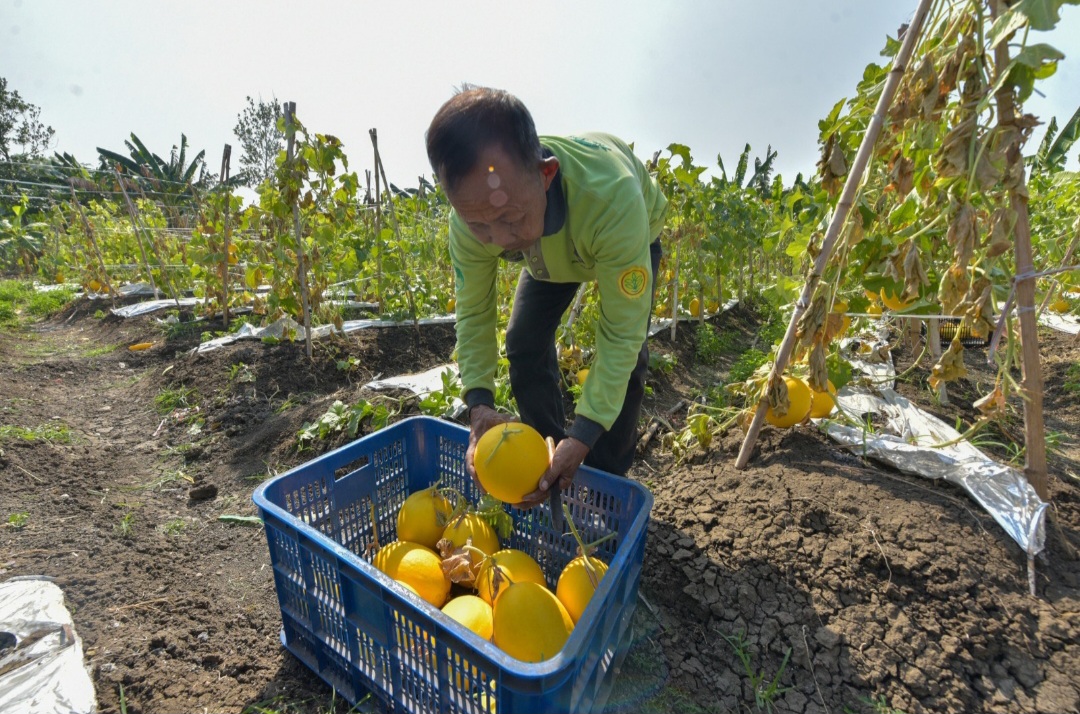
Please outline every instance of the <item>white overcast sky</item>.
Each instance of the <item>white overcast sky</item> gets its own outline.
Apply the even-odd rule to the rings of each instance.
[[[714,165],[718,152],[732,168],[745,142],[760,156],[770,143],[779,153],[776,164],[789,184],[797,171],[811,172],[816,158],[817,123],[838,99],[851,96],[866,63],[880,62],[879,49],[915,9],[915,0],[722,0],[368,1],[188,0],[184,2],[117,0],[0,0],[0,76],[42,110],[41,119],[56,130],[56,150],[72,152],[82,163],[97,163],[96,146],[123,151],[123,141],[134,131],[151,150],[165,157],[184,132],[195,149],[206,149],[210,170],[218,171],[224,142],[234,144],[234,172],[240,154],[232,131],[246,95],[296,101],[298,116],[310,129],[342,138],[354,171],[372,167],[368,129],[376,127],[389,179],[400,186],[414,186],[419,173],[430,176],[422,138],[433,113],[463,81],[509,89],[529,105],[541,134],[608,131],[634,143],[643,158],[675,141],[689,145],[698,164]],[[1080,104],[1080,7],[1064,6],[1060,27],[1040,39],[1060,48],[1068,57],[1025,108],[1042,117],[1067,118]]]

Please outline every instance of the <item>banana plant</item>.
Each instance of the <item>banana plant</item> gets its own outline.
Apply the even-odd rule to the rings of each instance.
[[[37,259],[41,254],[45,243],[44,233],[49,224],[41,222],[27,222],[28,216],[29,199],[24,195],[18,204],[11,206],[11,217],[0,218],[0,273],[21,269],[27,276],[31,275],[36,267]]]

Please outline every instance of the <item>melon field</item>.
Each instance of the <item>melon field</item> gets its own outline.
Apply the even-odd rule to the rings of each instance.
[[[703,164],[686,144],[635,148],[669,200],[651,325],[647,387],[630,478],[653,498],[626,649],[609,666],[606,712],[864,714],[968,712],[1065,714],[1080,711],[1080,172],[1080,115],[1035,118],[1023,105],[1064,58],[1046,43],[1064,2],[927,1],[826,116],[816,117],[821,161],[805,175],[780,176],[772,148]],[[275,535],[252,500],[256,489],[296,467],[418,415],[466,424],[455,355],[455,277],[447,249],[450,204],[437,180],[403,189],[387,181],[374,128],[371,147],[348,147],[322,127],[308,127],[292,103],[269,107],[267,131],[281,146],[267,174],[244,197],[224,151],[221,175],[207,175],[204,152],[187,154],[186,136],[167,162],[132,135],[126,153],[101,150],[97,165],[63,153],[0,157],[0,579],[45,575],[63,590],[101,713],[339,714],[387,710],[378,695],[346,696],[282,646],[281,568],[271,558]],[[603,315],[598,288],[585,284],[557,330],[562,401],[571,416],[597,355],[596,335]],[[497,274],[499,348],[495,406],[516,413],[504,343],[519,267],[507,262]],[[456,711],[512,713],[480,687],[458,684]],[[381,383],[427,372],[436,377],[415,389]],[[421,597],[440,600],[452,587],[442,581]],[[18,667],[0,663],[0,679]]]

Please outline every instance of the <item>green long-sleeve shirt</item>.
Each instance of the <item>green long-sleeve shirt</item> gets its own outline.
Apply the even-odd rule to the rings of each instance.
[[[567,137],[540,136],[541,144],[559,160],[558,187],[564,205],[553,207],[550,188],[544,236],[522,255],[524,266],[535,279],[554,282],[598,281],[602,311],[595,339],[596,356],[576,409],[577,417],[570,433],[600,434],[594,426],[579,423],[583,418],[609,430],[621,411],[629,378],[646,335],[653,283],[649,245],[662,230],[667,201],[646,168],[623,141],[604,133]],[[456,276],[457,351],[460,375],[467,401],[471,390],[485,390],[489,395],[494,393],[497,358],[496,324],[497,320],[496,276],[503,249],[477,240],[455,211],[450,218],[449,249]],[[551,215],[565,209],[560,225],[549,227]],[[596,437],[584,439],[591,447]]]

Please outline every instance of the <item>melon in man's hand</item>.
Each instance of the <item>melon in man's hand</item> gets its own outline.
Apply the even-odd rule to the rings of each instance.
[[[520,503],[526,495],[538,489],[540,478],[549,466],[549,449],[544,439],[534,428],[519,422],[509,422],[494,426],[483,434],[477,443],[474,455],[474,465],[478,479],[485,490],[494,497],[506,503]]]

